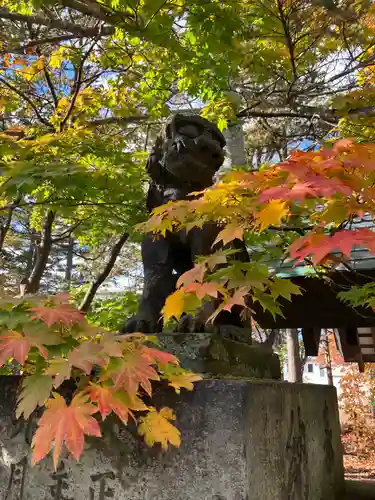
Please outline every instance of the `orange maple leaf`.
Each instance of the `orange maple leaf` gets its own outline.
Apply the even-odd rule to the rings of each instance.
[[[228,224],[218,235],[214,242],[212,246],[214,247],[215,245],[221,241],[223,241],[224,246],[225,245],[236,239],[243,239],[244,230],[243,228],[236,225],[230,224]]]
[[[228,296],[224,300],[220,305],[209,318],[207,322],[212,322],[220,312],[224,310],[229,312],[233,306],[238,305],[246,308],[245,298],[249,292],[250,288],[248,287],[242,287],[236,291],[232,296]]]
[[[46,323],[49,327],[56,323],[60,323],[67,326],[71,326],[77,323],[83,322],[85,318],[83,313],[73,307],[69,304],[58,303],[55,307],[37,306],[30,309],[36,313],[31,319],[39,319]]]
[[[86,373],[86,374],[90,374],[94,364],[100,365],[105,363],[106,361],[101,354],[103,347],[102,345],[96,344],[90,341],[86,341],[81,343],[78,347],[74,348],[68,355],[68,360],[71,365],[76,367],[80,369]]]
[[[48,357],[48,350],[40,343],[33,338],[29,338],[23,334],[12,330],[0,336],[0,366],[4,364],[8,359],[13,358],[23,365],[28,356],[31,347],[34,346],[38,348],[43,357]]]
[[[80,393],[75,396],[68,407],[65,401],[61,395],[54,393],[54,398],[47,401],[46,405],[46,409],[38,423],[38,428],[34,436],[32,443],[33,452],[32,455],[32,463],[35,464],[44,458],[51,450],[54,447],[53,457],[54,467],[56,471],[61,451],[64,443],[74,458],[78,460],[82,454],[84,445],[84,434],[88,435],[100,437],[101,435],[99,424],[95,418],[90,416],[98,411],[97,407],[88,402],[89,395]]]
[[[194,282],[196,283],[191,283],[183,287],[186,293],[194,293],[201,301],[204,297],[209,296],[217,299],[219,292],[224,293],[223,287],[219,284],[212,282],[200,283]]]
[[[131,397],[128,393],[123,390],[119,390],[115,391],[113,387],[104,387],[97,384],[91,383],[88,389],[91,401],[97,404],[98,408],[103,420],[113,411],[126,425],[130,416],[134,419],[134,415],[131,410],[140,411],[144,411],[149,408],[136,396]]]
[[[110,332],[104,332],[101,337],[102,355],[109,357],[121,357],[123,354],[123,344],[124,340],[123,336],[116,335]]]
[[[173,363],[171,364],[179,365],[178,359],[173,355],[167,352],[164,352],[157,349],[146,346],[141,346],[140,351],[142,356],[151,364],[155,364],[159,363],[164,364]]]
[[[143,356],[141,351],[137,349],[125,355],[123,359],[115,358],[111,360],[112,366],[109,367],[108,374],[113,381],[115,389],[119,389],[121,388],[127,391],[132,397],[136,395],[140,385],[151,397],[152,391],[150,380],[160,380],[158,375],[154,368],[151,365],[150,361]]]
[[[228,311],[232,310],[231,309],[234,305],[238,305],[244,307],[246,307],[245,300],[246,295],[249,293],[249,287],[243,287],[239,289],[230,297],[223,303],[223,310]]]
[[[182,274],[179,278],[176,284],[177,288],[182,287],[180,286],[185,285],[194,282],[202,282],[204,278],[205,271],[205,267],[202,265],[195,264],[193,268],[190,270]]]

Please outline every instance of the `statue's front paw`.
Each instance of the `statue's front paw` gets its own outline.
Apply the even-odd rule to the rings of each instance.
[[[203,324],[199,317],[190,315],[191,314],[187,314],[183,316],[182,316],[179,321],[176,328],[179,333],[198,333],[204,331],[204,322]]]
[[[143,317],[140,315],[135,315],[126,322],[122,330],[122,333],[133,333],[138,332],[148,334],[154,334],[160,332],[160,326],[157,321],[149,318]]]

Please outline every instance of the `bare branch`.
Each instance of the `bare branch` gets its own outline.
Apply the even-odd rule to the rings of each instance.
[[[63,240],[71,236],[75,229],[77,229],[83,222],[83,220],[79,220],[78,222],[74,224],[70,227],[58,235],[53,237],[52,238],[52,242],[55,243]]]
[[[42,123],[49,128],[55,130],[52,124],[41,115],[39,111],[35,105],[27,95],[1,77],[0,78],[0,82],[21,97],[24,101],[28,103],[35,113],[40,122]]]

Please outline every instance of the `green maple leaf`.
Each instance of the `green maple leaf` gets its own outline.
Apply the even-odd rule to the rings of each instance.
[[[300,287],[296,285],[291,281],[287,279],[276,279],[270,287],[270,291],[272,296],[276,298],[280,296],[284,298],[289,301],[291,301],[291,295],[301,295],[302,293]]]
[[[277,314],[278,315],[284,317],[284,316],[279,306],[275,300],[275,298],[270,295],[264,294],[260,294],[252,298],[254,299],[254,300],[259,302],[262,307],[264,311],[267,311],[271,313],[274,319],[275,319]]]
[[[16,411],[16,417],[19,418],[23,414],[24,418],[27,419],[35,409],[38,406],[43,406],[45,402],[50,396],[52,389],[52,378],[53,377],[39,374],[35,374],[27,377],[23,380],[22,391],[18,398],[18,405]]]

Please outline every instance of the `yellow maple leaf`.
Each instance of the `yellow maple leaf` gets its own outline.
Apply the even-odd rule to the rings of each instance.
[[[194,382],[202,381],[202,376],[198,374],[185,370],[179,367],[167,366],[163,368],[163,373],[168,381],[168,385],[175,389],[176,393],[180,393],[181,388],[185,388],[186,390],[191,391],[194,389]]]
[[[59,69],[62,63],[67,57],[67,53],[68,49],[64,46],[60,46],[56,51],[51,54],[49,64],[52,68],[57,69]]]
[[[266,205],[258,214],[258,222],[261,231],[266,229],[272,225],[276,225],[280,224],[282,219],[288,215],[288,209],[285,202],[278,200],[270,200]]]
[[[170,318],[175,317],[178,321],[183,313],[187,313],[195,311],[199,306],[201,302],[195,294],[190,293],[186,293],[183,289],[179,289],[168,297],[162,310],[163,317],[166,323]]]
[[[180,431],[175,426],[168,421],[175,420],[175,416],[172,410],[166,407],[161,409],[159,413],[155,408],[151,407],[149,413],[144,417],[140,418],[140,424],[138,427],[138,433],[143,436],[146,444],[151,447],[156,443],[160,443],[163,449],[166,450],[169,443],[175,447],[179,447],[181,443]]]

